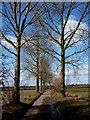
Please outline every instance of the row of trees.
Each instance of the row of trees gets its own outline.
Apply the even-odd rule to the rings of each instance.
[[[67,67],[67,65],[71,65],[71,69],[74,68],[79,68],[80,63],[80,59],[81,59],[84,52],[86,52],[89,47],[88,44],[88,33],[87,26],[88,16],[90,13],[89,9],[88,11],[89,6],[89,2],[84,3],[72,2],[49,3],[41,2],[43,3],[35,2],[36,3],[30,2],[2,2],[2,8],[0,12],[2,15],[2,30],[0,31],[1,35],[1,39],[3,40],[13,47],[12,49],[8,48],[3,42],[0,43],[8,52],[14,55],[15,64],[14,75],[14,83],[13,98],[13,102],[20,102],[20,95],[19,91],[20,85],[20,50],[27,49],[25,50],[29,52],[29,57],[30,55],[31,59],[27,59],[27,66],[28,64],[28,60],[30,60],[30,64],[29,65],[26,69],[28,69],[31,73],[33,69],[35,69],[34,73],[37,77],[37,93],[39,90],[39,75],[41,79],[41,86],[42,84],[42,79],[44,79],[44,83],[48,77],[46,79],[46,74],[52,78],[52,74],[49,68],[48,70],[48,64],[47,60],[43,56],[43,54],[47,54],[55,59],[59,62],[60,68],[59,66],[60,72],[60,90],[63,96],[65,96],[65,67]],[[16,39],[14,40],[12,39],[8,36],[12,36]],[[71,21],[71,17],[76,17],[72,19]],[[32,66],[33,64],[33,68],[32,70]]]
[[[31,43],[28,43],[28,46],[27,43],[24,47],[24,49],[22,53],[22,58],[21,56],[23,66],[22,66],[25,72],[26,71],[32,74],[28,75],[30,76],[28,77],[33,76],[36,78],[36,92],[39,92],[40,90],[42,90],[40,91],[45,90],[46,86],[47,83],[48,85],[52,82],[53,78],[53,73],[51,71],[51,64],[50,62],[52,61],[51,57],[47,54],[46,54],[42,51],[35,45],[34,47],[34,44],[32,48]],[[39,91],[39,86],[39,85],[41,86],[40,89]]]
[[[50,63],[53,59],[53,58],[49,56],[49,55],[42,51],[46,49],[44,46],[45,46],[49,45],[48,41],[47,43],[43,43],[42,38],[43,40],[45,37],[46,36],[42,36],[42,32],[40,27],[36,22],[33,26],[33,30],[31,30],[31,34],[27,32],[26,34],[25,32],[23,39],[25,44],[23,45],[22,49],[22,53],[21,58],[23,65],[23,69],[28,71],[29,72],[35,77],[36,77],[36,91],[39,92],[39,85],[41,85],[41,91],[42,89],[42,85],[44,85],[43,89],[45,89],[45,84],[48,83],[49,85],[50,81],[51,80],[49,80],[52,73],[51,70],[51,63]],[[39,49],[42,47],[42,43],[43,45],[43,50]],[[53,80],[53,76],[52,74],[52,78]],[[52,80],[51,81],[52,83]]]

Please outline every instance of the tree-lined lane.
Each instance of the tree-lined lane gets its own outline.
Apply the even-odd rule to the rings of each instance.
[[[59,114],[55,108],[53,104],[53,102],[51,98],[51,91],[47,91],[43,93],[37,101],[36,99],[36,101],[32,106],[27,112],[24,116],[22,120],[60,120],[60,118]]]

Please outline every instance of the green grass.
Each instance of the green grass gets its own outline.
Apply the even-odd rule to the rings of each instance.
[[[75,87],[66,89],[67,92],[71,92],[83,97],[87,98],[90,97],[89,94],[90,96],[90,88],[73,88]]]
[[[35,94],[36,92],[36,90],[20,90],[20,96],[26,95],[26,96]]]
[[[89,120],[90,118],[90,101],[84,99],[80,99],[78,100],[74,98],[76,97],[62,97],[60,93],[55,91],[52,91],[52,97],[56,106],[60,110],[62,118],[64,118],[66,120],[78,120],[76,119],[83,120]],[[80,88],[79,90],[75,89],[73,90],[76,94],[76,90],[80,92]],[[85,91],[87,90],[85,89],[84,89]],[[70,92],[72,92],[71,90]]]

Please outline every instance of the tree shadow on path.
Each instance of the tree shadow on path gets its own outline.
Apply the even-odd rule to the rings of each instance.
[[[26,114],[25,114],[23,119],[21,120],[61,120],[59,115],[56,109],[52,103],[51,98],[49,97],[45,97],[45,99],[43,99],[43,103],[41,105],[33,106],[32,107],[32,108],[28,110]]]

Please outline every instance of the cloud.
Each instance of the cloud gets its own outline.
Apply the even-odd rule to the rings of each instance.
[[[79,21],[74,20],[70,19],[69,19],[65,28],[65,32],[67,32],[70,31],[68,32],[75,30],[79,22]],[[82,29],[87,30],[88,28],[86,24],[86,23],[81,22],[80,27],[79,25],[79,29]],[[79,31],[78,30],[78,32],[79,32]]]
[[[87,24],[83,22],[82,21],[78,29],[72,39],[70,44],[79,40],[81,41],[77,42],[76,46],[77,45],[79,45],[83,43],[82,41],[88,38],[88,33],[87,35],[88,28]],[[64,39],[68,37],[66,36],[69,36],[76,28],[79,22],[80,21],[75,20],[75,16],[74,15],[70,15],[69,17],[69,21],[68,19],[64,32]],[[59,48],[60,46],[56,43],[54,42],[55,47]],[[60,35],[59,37],[55,36],[53,37],[57,38],[58,41],[60,41]],[[67,38],[69,39],[66,40],[66,44],[67,43],[71,36]],[[61,26],[59,25],[60,30],[61,28]]]
[[[57,78],[61,77],[60,76],[60,72],[56,70],[57,71],[53,71],[54,76]]]
[[[78,74],[83,75],[88,75],[88,66],[87,65],[83,67],[84,68],[80,70]]]
[[[84,68],[82,69],[78,70],[75,75],[74,70],[68,70],[70,71],[66,70],[66,72],[65,81],[66,79],[65,83],[68,84],[88,84],[88,66],[87,65],[82,67]]]
[[[86,23],[81,22],[80,26],[79,27],[71,41],[72,42],[70,43],[75,42],[79,40],[81,40],[86,37],[87,37],[87,32],[86,32],[88,29],[88,27]],[[65,30],[65,38],[67,38],[67,36],[68,36],[75,30],[79,22],[80,21],[77,21],[73,19],[69,19],[66,25]],[[81,41],[76,44],[81,44],[82,42]],[[69,37],[68,37],[67,41],[68,43],[68,40],[71,38]]]
[[[76,75],[88,75],[88,66],[86,65],[84,66],[83,67],[83,68],[76,71]],[[73,76],[75,73],[75,71],[73,70],[67,70],[67,68],[65,74],[68,75],[69,75]]]
[[[69,20],[74,20],[75,18],[75,16],[74,15],[70,15],[69,18]]]
[[[22,86],[26,86],[24,85],[29,86],[35,86],[36,84],[36,77],[30,73],[26,71],[27,72],[22,73],[20,76],[20,85]],[[25,75],[25,73],[26,73],[26,74]]]

